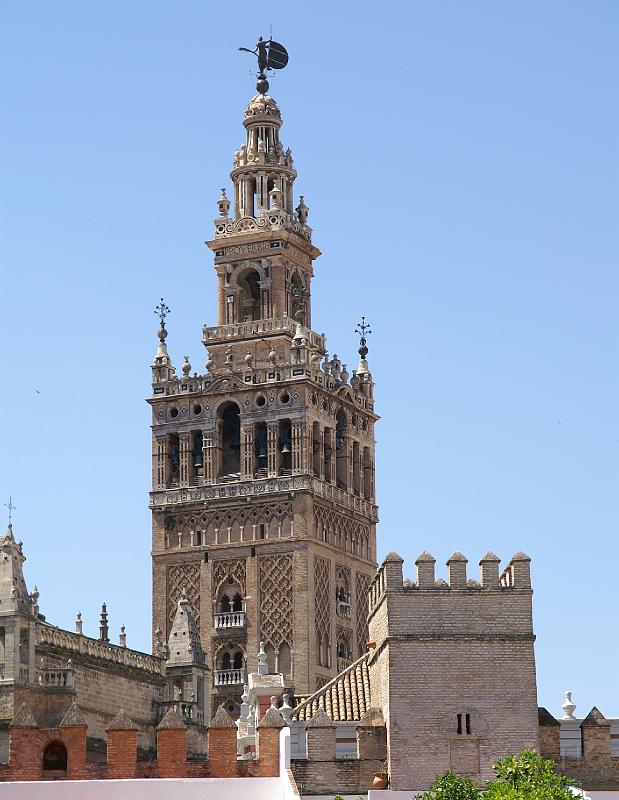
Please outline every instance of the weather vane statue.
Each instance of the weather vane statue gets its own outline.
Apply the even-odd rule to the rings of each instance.
[[[269,87],[269,83],[266,76],[267,71],[284,68],[288,62],[288,54],[285,48],[280,44],[270,39],[265,41],[260,36],[254,50],[242,47],[238,48],[241,51],[257,55],[259,74],[258,72],[256,88],[259,94],[265,95],[268,91]]]

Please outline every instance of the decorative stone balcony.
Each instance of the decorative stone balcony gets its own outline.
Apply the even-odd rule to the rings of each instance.
[[[294,338],[297,325],[295,320],[287,316],[216,326],[203,326],[203,342],[205,346],[225,342],[250,338],[257,338],[267,335],[286,334]],[[325,337],[308,329],[307,335],[310,344],[321,352],[325,352]]]
[[[74,671],[72,667],[64,668],[43,668],[38,671],[38,683],[42,688],[49,689],[61,689],[72,690],[74,685]]]
[[[169,710],[171,708],[182,718],[184,722],[188,722],[203,725],[204,723],[204,715],[203,711],[199,709],[196,702],[179,700],[174,700],[170,701],[161,701],[158,703],[159,711],[158,717],[162,719]]]
[[[260,495],[265,496],[278,492],[288,492],[313,489],[316,494],[360,513],[373,521],[377,521],[377,508],[375,503],[338,488],[318,478],[306,474],[287,477],[263,478],[251,480],[239,480],[229,483],[154,490],[151,494],[151,509],[196,501],[209,501],[221,498],[240,498]]]
[[[246,616],[244,611],[238,611],[234,612],[218,612],[214,614],[214,625],[216,629],[233,629],[244,628],[246,624]]]
[[[229,670],[215,670],[214,675],[215,686],[220,686],[243,685],[246,680],[246,676],[245,669],[231,669]]]

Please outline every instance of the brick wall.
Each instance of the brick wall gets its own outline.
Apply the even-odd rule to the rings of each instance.
[[[322,761],[312,761],[305,759],[295,759],[290,763],[296,784],[302,791],[303,795],[316,794],[324,794],[332,796],[337,792],[343,795],[351,795],[366,794],[371,787],[374,775],[382,772],[383,762],[379,760],[339,760],[333,759]]]
[[[491,766],[497,758],[530,747],[538,750],[539,744],[531,602],[531,592],[528,581],[528,561],[517,561],[515,585],[498,586],[498,565],[494,585],[467,584],[463,556],[449,566],[453,585],[434,581],[434,559],[426,553],[418,561],[418,584],[403,586],[401,558],[390,553],[380,569],[371,587],[370,637],[377,645],[370,658],[372,704],[381,707],[387,727],[390,788],[400,790],[427,788],[439,772],[453,770],[481,781],[493,776]]]

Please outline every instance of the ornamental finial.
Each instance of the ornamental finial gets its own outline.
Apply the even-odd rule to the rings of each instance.
[[[8,525],[10,529],[12,526],[12,514],[13,510],[16,510],[16,506],[12,503],[12,498],[10,495],[9,500],[9,502],[4,504],[6,508],[7,506],[8,512]]]
[[[250,53],[256,55],[258,63],[259,72],[257,78],[256,88],[259,94],[264,95],[268,92],[269,84],[265,72],[284,68],[288,62],[288,54],[284,46],[271,39],[265,41],[260,36],[254,50],[242,47],[239,48],[240,51]]]
[[[360,346],[358,351],[362,359],[365,359],[368,353],[367,340],[367,335],[372,334],[369,323],[366,323],[365,317],[362,316],[361,322],[357,324],[355,331],[360,337]]]
[[[168,334],[165,325],[166,318],[170,313],[170,308],[165,303],[162,297],[159,304],[155,307],[154,313],[159,317],[160,323],[160,328],[157,334],[160,341],[163,345]]]

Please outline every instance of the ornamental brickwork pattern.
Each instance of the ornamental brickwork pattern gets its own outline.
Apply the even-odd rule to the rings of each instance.
[[[368,624],[369,602],[369,590],[370,580],[369,576],[357,573],[356,578],[356,618],[357,624],[356,628],[357,644],[357,657],[361,657],[367,651],[367,644],[369,637]]]
[[[330,602],[331,598],[330,577],[330,565],[328,561],[317,557],[314,563],[315,607],[316,630],[318,641],[328,642],[330,638]]]
[[[259,558],[260,614],[260,634],[261,640],[278,650],[284,642],[292,649],[293,645],[293,602],[292,583],[293,561],[292,553],[272,556],[263,556]]]
[[[232,559],[228,560],[218,560],[213,562],[212,575],[212,594],[214,599],[216,599],[223,584],[230,579],[240,587],[242,595],[246,593],[246,564],[244,559]]]
[[[199,629],[200,621],[200,566],[198,562],[193,564],[173,565],[169,566],[167,572],[167,610],[168,632],[170,632],[176,612],[178,601],[184,587],[194,617]]]

